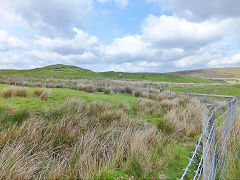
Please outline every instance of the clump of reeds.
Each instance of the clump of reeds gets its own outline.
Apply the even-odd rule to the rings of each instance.
[[[132,95],[133,91],[132,88],[131,88],[127,86],[126,88],[125,86],[125,93],[130,94]]]
[[[34,95],[37,96],[41,96],[42,94],[45,90],[42,88],[38,88],[34,89]]]
[[[78,84],[77,88],[79,91],[83,91],[91,93],[95,92],[97,89],[94,85],[90,84],[86,85],[80,84]]]
[[[21,97],[26,97],[28,94],[28,90],[26,88],[20,87],[10,87],[3,89],[2,94],[2,95],[4,98],[8,98],[16,96]]]
[[[155,179],[153,172],[159,173],[163,166],[160,160],[156,158],[156,153],[154,150],[161,151],[165,142],[165,138],[153,125],[140,121],[132,121],[126,117],[124,112],[100,105],[97,105],[103,112],[96,114],[89,113],[89,105],[75,98],[76,99],[69,99],[60,107],[55,110],[61,112],[59,116],[50,115],[56,111],[47,114],[45,116],[34,114],[27,118],[18,126],[10,126],[8,130],[0,132],[0,161],[1,167],[0,176],[3,179],[61,179],[91,179],[94,177],[104,177],[104,172],[108,172],[117,168],[128,175],[134,176],[134,179]],[[91,121],[94,117],[97,121]]]
[[[113,94],[113,92],[111,88],[105,88],[104,90],[104,94]]]
[[[138,90],[134,92],[134,96],[137,97],[142,97],[143,95],[143,93],[139,90]]]
[[[44,90],[41,95],[41,97],[40,95],[41,99],[47,101],[48,100],[51,93],[51,90]]]
[[[4,88],[2,91],[2,96],[5,98],[12,98],[14,95],[14,90],[11,86],[10,88]]]
[[[124,102],[120,102],[118,107],[120,108],[118,109],[121,109],[125,111],[129,110],[130,108],[129,104],[128,104]]]
[[[26,97],[28,94],[28,90],[25,88],[21,87],[18,87],[14,88],[14,95],[17,96],[22,97]]]

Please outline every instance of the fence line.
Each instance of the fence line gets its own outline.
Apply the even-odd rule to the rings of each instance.
[[[195,180],[201,178],[205,180],[220,179],[224,178],[226,160],[229,139],[231,132],[232,127],[236,118],[237,112],[238,98],[233,96],[215,95],[209,94],[187,93],[187,95],[216,97],[231,98],[228,102],[223,105],[215,107],[210,113],[209,117],[203,119],[204,126],[203,131],[192,154],[193,155],[189,158],[189,162],[182,175],[181,180],[184,180],[184,178],[190,179],[191,178]]]

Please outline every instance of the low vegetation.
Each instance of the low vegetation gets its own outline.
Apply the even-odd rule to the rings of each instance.
[[[47,101],[40,102],[39,97],[50,89],[28,88],[29,93],[27,97],[16,97],[3,99],[0,111],[1,116],[0,147],[2,147],[0,155],[3,167],[0,173],[0,177],[12,179],[20,178],[25,179],[38,179],[42,178],[46,179],[50,178],[57,179],[65,178],[72,179],[82,178],[93,179],[124,179],[128,178],[139,179],[149,179],[176,178],[180,176],[188,161],[187,157],[192,150],[193,146],[184,145],[185,142],[195,142],[197,136],[201,127],[197,122],[201,120],[201,103],[196,99],[189,100],[184,97],[162,93],[155,97],[154,90],[149,97],[137,98],[128,94],[113,94],[111,95],[100,92],[89,93],[80,91],[57,88],[52,90],[51,97]],[[35,101],[36,108],[24,106],[24,101],[29,102],[30,99]],[[194,128],[194,132],[190,133],[187,131],[190,127]],[[9,88],[2,84],[2,89]],[[186,107],[191,108],[191,110],[186,110]],[[171,127],[171,131],[165,129]],[[19,107],[17,101],[21,102]],[[54,103],[57,99],[58,103]],[[48,108],[45,107],[49,104]]]

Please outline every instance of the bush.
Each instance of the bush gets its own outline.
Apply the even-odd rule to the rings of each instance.
[[[113,92],[111,88],[105,88],[104,90],[104,94],[112,94]]]

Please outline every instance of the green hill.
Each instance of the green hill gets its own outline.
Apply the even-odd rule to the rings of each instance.
[[[53,78],[70,79],[93,78],[102,78],[125,79],[142,80],[159,81],[168,82],[187,83],[213,83],[217,82],[217,81],[209,79],[210,78],[202,78],[190,76],[182,74],[164,73],[137,73],[115,72],[112,71],[108,72],[93,72],[93,71],[73,66],[59,64],[57,65],[53,65],[41,68],[32,69],[28,70],[0,70],[0,75],[19,75],[31,77],[42,78]]]

